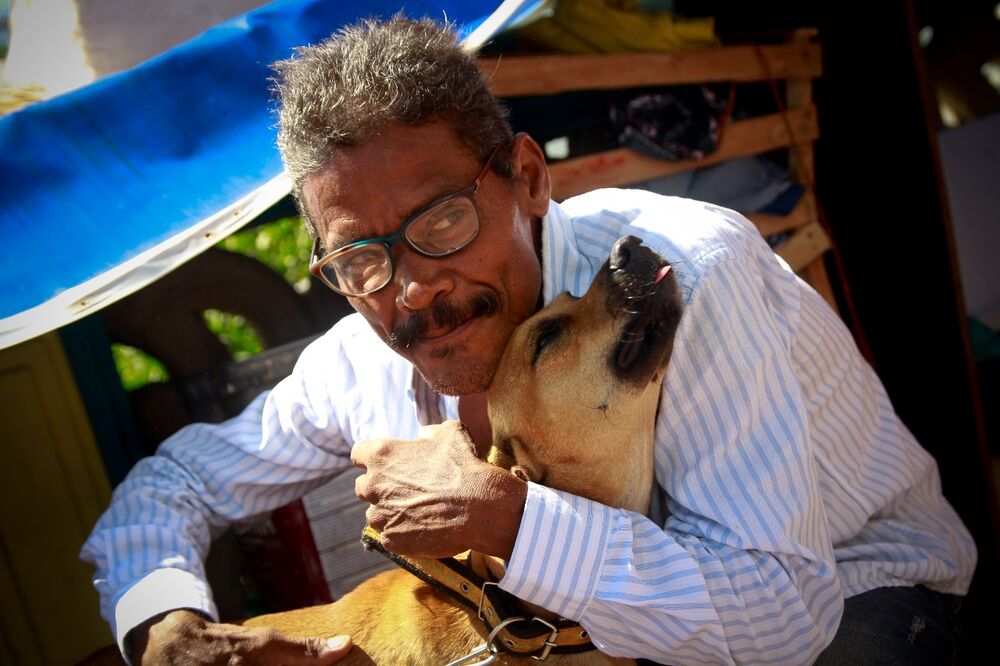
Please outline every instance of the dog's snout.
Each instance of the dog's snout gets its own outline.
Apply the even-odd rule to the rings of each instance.
[[[625,236],[618,240],[613,247],[609,256],[609,266],[612,271],[625,269],[628,265],[633,255],[633,250],[641,244],[641,240],[634,236]]]
[[[620,270],[626,267],[631,255],[629,248],[625,246],[616,246],[615,251],[611,254],[610,261],[610,268],[614,271]]]

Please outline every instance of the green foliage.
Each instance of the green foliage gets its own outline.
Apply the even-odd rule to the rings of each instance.
[[[243,360],[262,351],[263,346],[259,336],[256,331],[243,316],[224,312],[209,308],[202,313],[203,320],[210,331],[218,337],[228,350],[232,358],[236,360]]]
[[[169,373],[161,362],[141,350],[134,347],[118,343],[112,343],[111,348],[114,361],[123,386],[128,391],[134,390],[151,383],[161,382],[169,380]]]
[[[300,293],[305,293],[311,285],[311,277],[308,271],[308,265],[312,243],[304,229],[301,219],[297,217],[288,217],[266,224],[237,232],[221,241],[217,247],[257,259],[279,273]]]

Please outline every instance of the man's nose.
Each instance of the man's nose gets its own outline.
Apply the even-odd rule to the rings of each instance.
[[[413,311],[427,308],[434,300],[451,292],[454,287],[454,280],[445,266],[446,260],[425,257],[409,250],[405,250],[397,254],[395,280],[398,286],[396,305],[400,310]]]

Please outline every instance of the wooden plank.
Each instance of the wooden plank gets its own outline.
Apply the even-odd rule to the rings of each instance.
[[[490,81],[493,93],[499,97],[542,95],[581,90],[606,89],[619,89],[642,86],[716,82],[750,82],[767,80],[767,70],[761,62],[758,49],[768,64],[772,76],[778,80],[794,77],[816,78],[822,74],[820,45],[812,43],[792,43],[779,45],[722,47],[713,49],[671,53],[632,53],[587,55],[501,56],[485,57],[480,60],[480,68]]]
[[[827,302],[835,311],[839,311],[839,307],[835,297],[826,267],[822,256],[820,256],[805,267],[801,273],[803,277]]]
[[[809,187],[814,180],[814,153],[812,145],[798,145],[795,150],[790,151],[789,170],[792,179]],[[785,95],[785,102],[788,109],[811,104],[813,95],[813,87],[812,80],[807,77],[790,77],[786,84]],[[796,31],[794,37],[796,43],[804,45],[814,36],[813,31],[803,30]]]
[[[110,492],[87,416],[58,336],[51,333],[0,351],[0,404],[19,405],[0,421],[0,442],[4,442],[6,465],[0,473],[0,542],[7,546],[0,564],[4,569],[1,588],[16,587],[12,600],[0,604],[0,625],[16,629],[4,637],[22,663],[72,664],[109,641],[107,624],[100,618],[98,595],[91,583],[92,567],[79,559],[79,548],[110,499]]]
[[[788,240],[776,249],[777,254],[783,258],[795,272],[799,272],[808,265],[832,247],[830,239],[819,223],[813,223],[796,231]]]
[[[828,303],[836,311],[838,307],[823,257],[824,252],[803,267],[800,272],[804,278]],[[789,171],[791,178],[811,189],[814,182],[814,149],[812,144],[796,146],[794,150],[790,150]],[[813,95],[813,83],[810,77],[790,77],[785,86],[786,106],[792,108],[812,103]],[[800,45],[807,44],[817,37],[817,30],[805,28],[796,30],[793,35],[792,42]],[[818,217],[815,201],[811,200],[814,217]],[[827,244],[832,248],[832,241],[827,237]]]
[[[28,604],[24,597],[24,591],[16,582],[13,567],[5,552],[17,545],[4,543],[0,550],[0,622],[0,666],[16,666],[22,664],[44,664],[44,659],[40,638],[25,611]],[[0,536],[6,536],[3,531],[0,527]]]
[[[805,193],[792,211],[786,215],[779,215],[763,213],[749,213],[745,215],[758,229],[763,237],[799,228],[818,221],[814,200],[811,194]]]
[[[721,144],[715,152],[703,159],[674,162],[652,159],[625,147],[551,164],[550,169],[553,199],[560,200],[597,188],[627,185],[724,161],[736,157],[757,154],[786,147],[790,144],[785,124],[778,113],[732,123],[727,127]],[[818,134],[815,108],[811,106],[788,111],[788,119],[797,142],[812,142]]]

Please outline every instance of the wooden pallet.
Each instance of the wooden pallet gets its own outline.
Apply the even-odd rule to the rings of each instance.
[[[822,75],[821,51],[815,29],[797,29],[786,44],[733,46],[676,53],[636,53],[593,55],[494,56],[481,59],[480,68],[490,78],[492,91],[501,98],[548,95],[583,90],[616,90],[646,86],[725,82],[742,83],[784,81],[784,111],[729,123],[716,151],[702,159],[673,162],[652,159],[625,147],[555,162],[550,165],[554,199],[560,200],[600,187],[625,186],[669,174],[683,172],[734,158],[788,149],[791,180],[804,186],[807,191],[794,210],[784,216],[754,213],[746,215],[765,236],[785,232],[788,237],[774,250],[833,306],[837,307],[823,257],[832,247],[831,240],[821,224],[813,188],[813,144],[820,136],[812,94],[812,80]]]

